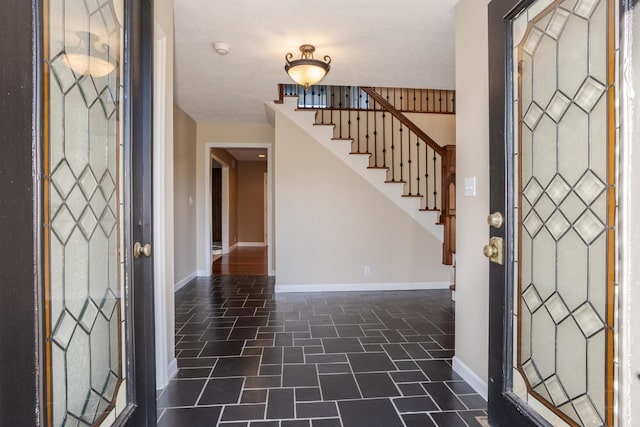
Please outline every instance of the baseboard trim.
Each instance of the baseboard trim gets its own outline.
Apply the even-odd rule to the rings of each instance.
[[[199,272],[192,272],[182,279],[176,283],[175,282],[174,288],[174,292],[176,292],[183,287],[188,283],[199,275]]]
[[[452,360],[452,364],[453,370],[463,378],[483,399],[487,400],[488,390],[487,383],[483,380],[456,356],[454,356]]]
[[[168,372],[169,383],[177,374],[178,372],[177,358],[173,357],[167,368]]]
[[[239,247],[266,247],[267,245],[267,243],[263,242],[238,242],[236,245]]]
[[[415,290],[448,289],[450,283],[446,282],[403,282],[399,283],[362,283],[340,284],[296,284],[280,285],[276,283],[275,288],[275,293],[306,292],[330,292],[353,291],[390,291]]]
[[[168,364],[165,371],[166,377],[166,381],[164,384],[156,382],[156,389],[158,392],[164,390],[170,383],[173,378],[177,375],[178,371],[177,359],[174,356]],[[160,369],[160,366],[157,367]]]

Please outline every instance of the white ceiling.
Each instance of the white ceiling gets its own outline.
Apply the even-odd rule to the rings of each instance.
[[[322,83],[332,85],[363,85],[396,87],[454,89],[454,7],[456,0],[321,0],[175,0],[175,100],[195,121],[218,123],[267,123],[263,102],[274,100],[277,94],[277,84],[291,82],[284,70],[284,56],[289,51],[299,58],[298,46],[307,42],[316,46],[316,58],[331,55],[331,70]],[[217,55],[211,46],[212,41],[224,41],[230,45],[230,52],[225,56]]]

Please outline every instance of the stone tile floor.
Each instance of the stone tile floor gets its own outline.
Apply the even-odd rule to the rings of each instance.
[[[176,345],[179,371],[176,377],[158,397],[158,426],[297,427],[349,427],[480,426],[476,417],[486,415],[486,402],[451,369],[454,341],[454,307],[447,290],[387,292],[367,292],[275,294],[272,280],[262,276],[218,276],[194,279],[176,294]]]

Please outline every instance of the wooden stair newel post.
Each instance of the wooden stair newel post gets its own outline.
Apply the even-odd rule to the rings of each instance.
[[[456,145],[448,145],[443,147],[445,151],[442,157],[442,204],[440,223],[444,226],[443,239],[443,264],[448,265],[453,265],[453,255],[456,251],[456,220],[455,215],[456,193]]]

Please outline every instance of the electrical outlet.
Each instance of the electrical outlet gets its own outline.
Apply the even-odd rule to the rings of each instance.
[[[371,270],[370,266],[364,266],[364,270],[363,272],[364,276],[369,276],[371,274]]]

